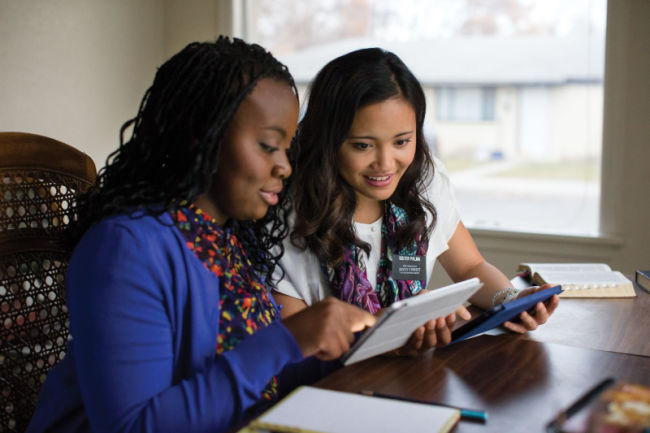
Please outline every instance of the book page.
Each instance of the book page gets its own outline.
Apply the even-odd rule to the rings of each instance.
[[[550,271],[544,270],[541,275],[546,282],[553,284],[585,286],[594,286],[590,288],[607,287],[612,287],[622,283],[626,283],[630,281],[619,272],[597,272],[591,271],[582,273],[573,271]]]
[[[547,283],[561,285],[564,292],[559,295],[565,298],[620,298],[637,297],[631,281],[618,271],[612,271],[610,267],[603,263],[521,263],[518,271],[529,271],[530,275],[524,278],[534,285],[541,285]]]
[[[543,280],[553,284],[561,284],[563,291],[560,295],[561,297],[582,298],[624,298],[636,296],[632,282],[621,273],[617,271],[611,271],[609,272],[602,271],[598,272],[577,273],[571,272],[544,272]],[[535,280],[538,274],[532,279]]]
[[[250,424],[252,428],[262,428],[280,432],[308,432],[357,433],[362,431],[385,432],[433,433],[450,431],[460,418],[459,409],[375,397],[303,386],[294,391]]]
[[[544,276],[549,272],[563,272],[580,273],[587,272],[591,273],[596,272],[607,272],[612,270],[607,264],[599,263],[522,263],[522,265],[529,267],[532,273],[536,272],[543,276]]]

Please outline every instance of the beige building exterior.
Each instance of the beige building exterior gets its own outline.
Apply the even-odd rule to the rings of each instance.
[[[482,159],[501,156],[508,159],[563,160],[599,158],[601,149],[602,113],[603,93],[602,84],[578,83],[541,86],[507,85],[495,87],[494,114],[492,119],[454,120],[440,118],[436,102],[441,90],[433,86],[425,86],[428,110],[426,122],[428,129],[434,131],[437,141],[436,151],[443,157],[464,157]]]
[[[599,159],[601,147],[603,96],[604,39],[602,35],[593,35],[589,38],[579,35],[571,35],[562,38],[546,36],[492,37],[471,37],[429,41],[380,43],[366,39],[351,39],[314,47],[283,57],[301,88],[301,101],[306,102],[308,82],[326,62],[342,54],[364,47],[378,46],[398,54],[422,83],[427,100],[427,114],[425,130],[436,152],[444,158],[495,159],[550,161]]]

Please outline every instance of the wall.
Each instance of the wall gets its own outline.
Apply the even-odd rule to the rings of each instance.
[[[493,151],[513,147],[513,144],[506,141],[510,137],[504,135],[504,131],[517,129],[512,124],[514,119],[501,109],[503,88],[497,88],[496,94],[495,121],[486,121],[442,120],[438,119],[436,96],[436,88],[430,85],[423,85],[424,90],[427,101],[427,114],[426,121],[435,132],[439,140],[439,151],[442,158],[451,157],[475,158],[483,155],[487,156]]]
[[[621,245],[612,260],[616,266],[629,271],[635,268],[648,268],[650,264],[650,199],[647,192],[650,187],[650,170],[647,165],[650,160],[650,57],[647,52],[650,41],[650,2],[646,0],[609,1],[610,18],[606,48],[609,56],[606,67],[606,88],[604,100],[604,142],[602,171],[603,183],[603,199],[601,203],[601,214],[603,219],[602,232],[621,238]]]
[[[600,154],[601,139],[595,134],[600,134],[602,130],[602,119],[599,114],[603,109],[603,87],[599,84],[577,84],[572,85],[558,86],[551,89],[551,103],[553,107],[551,113],[550,150],[551,157],[563,159],[581,158],[587,155],[594,157]]]
[[[221,0],[191,0],[187,1],[165,0],[165,29],[164,42],[165,58],[169,58],[190,42],[195,41],[206,41],[215,40],[219,33],[217,29],[222,28],[227,33],[231,33],[230,19],[232,2]]]
[[[3,65],[0,71],[0,130],[30,132],[45,135],[67,143],[88,153],[100,168],[108,153],[117,147],[120,125],[137,112],[140,99],[151,81],[156,67],[163,59],[163,9],[159,0],[139,0],[135,2],[126,0],[102,1],[66,0],[28,1],[0,0],[0,55]]]
[[[495,150],[499,150],[509,157],[520,158],[540,157],[553,160],[578,159],[588,156],[594,157],[600,154],[601,144],[599,135],[602,130],[602,118],[603,92],[601,84],[566,84],[555,86],[499,86],[496,91],[496,115],[494,121],[441,121],[436,118],[436,90],[432,87],[423,87],[427,98],[427,120],[442,140],[443,145],[441,149],[443,157],[454,156],[474,157]]]
[[[0,131],[22,131],[45,135],[67,143],[89,154],[99,170],[104,164],[106,157],[119,145],[119,130],[122,124],[137,113],[141,98],[153,79],[157,67],[188,43],[195,40],[215,40],[219,28],[229,31],[231,0],[136,0],[87,1],[83,0],[0,0],[0,57],[3,61],[0,73]]]

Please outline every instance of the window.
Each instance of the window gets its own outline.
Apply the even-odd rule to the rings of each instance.
[[[421,81],[427,97],[426,132],[438,157],[443,160],[450,172],[465,224],[469,227],[530,232],[594,235],[599,233],[600,180],[606,0],[433,0],[429,1],[349,0],[255,0],[246,3],[248,38],[264,45],[289,66],[303,94],[314,74],[332,58],[358,48],[378,45],[399,55]]]
[[[491,87],[473,88],[441,87],[435,88],[435,114],[438,121],[466,121],[470,122],[485,121],[494,121],[495,88]]]

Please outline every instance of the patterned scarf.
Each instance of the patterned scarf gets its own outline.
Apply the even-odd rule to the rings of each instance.
[[[234,348],[242,339],[267,326],[279,318],[279,313],[270,298],[269,292],[254,271],[251,263],[236,236],[230,232],[229,228],[224,228],[194,205],[171,212],[172,218],[185,239],[187,245],[208,270],[214,273],[219,279],[220,299],[219,303],[220,315],[216,351],[217,356]],[[268,400],[276,400],[278,393],[277,380],[274,376],[266,386],[261,398]]]
[[[344,247],[342,264],[336,268],[327,267],[325,270],[332,293],[344,301],[357,306],[373,314],[398,300],[407,298],[418,293],[425,285],[425,281],[415,280],[396,280],[392,278],[392,269],[393,251],[400,255],[413,256],[418,255],[425,256],[428,248],[428,240],[420,233],[416,240],[401,249],[397,248],[394,234],[402,227],[408,223],[406,212],[396,205],[387,203],[384,207],[384,213],[381,231],[381,247],[376,286],[374,289],[367,278],[365,256],[360,248],[352,245]]]

